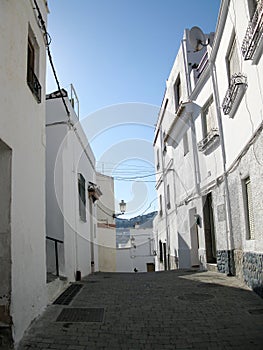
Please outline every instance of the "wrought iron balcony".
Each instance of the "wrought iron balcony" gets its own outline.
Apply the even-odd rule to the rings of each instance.
[[[197,146],[199,151],[204,152],[211,148],[219,139],[219,133],[217,128],[212,128],[208,133],[205,138],[200,141]]]
[[[27,77],[27,83],[36,99],[39,104],[41,101],[41,86],[39,82],[37,77],[34,72],[33,69],[29,68],[28,70]]]
[[[222,105],[223,112],[226,116],[227,115],[232,118],[245,92],[245,90],[247,86],[247,80],[246,76],[241,73],[237,73],[237,74],[232,75],[230,85],[227,91],[224,99]]]
[[[254,14],[251,21],[249,23],[241,48],[242,54],[245,60],[249,60],[252,59],[260,40],[262,40],[263,28],[263,0],[259,0]]]

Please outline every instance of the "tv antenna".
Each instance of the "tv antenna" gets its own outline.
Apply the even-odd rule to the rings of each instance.
[[[194,49],[194,52],[200,51],[201,49],[209,44],[209,39],[207,39],[207,43],[205,36],[203,32],[199,27],[195,26],[191,28],[189,32],[189,41],[191,45]]]

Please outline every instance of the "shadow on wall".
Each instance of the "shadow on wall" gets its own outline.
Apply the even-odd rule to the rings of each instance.
[[[187,268],[191,267],[191,252],[190,248],[180,233],[178,231],[178,252],[179,268]]]

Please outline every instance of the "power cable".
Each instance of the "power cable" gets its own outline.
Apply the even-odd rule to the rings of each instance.
[[[44,40],[46,44],[46,47],[48,55],[49,60],[52,70],[58,89],[58,90],[60,93],[68,118],[70,116],[70,112],[68,108],[62,92],[55,68],[52,57],[51,53],[50,48],[49,46],[52,40],[50,35],[49,34],[46,29],[45,21],[44,21],[40,10],[36,0],[34,0],[35,7],[38,13],[39,25],[42,30],[44,33]]]

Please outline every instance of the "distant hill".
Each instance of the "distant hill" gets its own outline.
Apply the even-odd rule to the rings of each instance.
[[[116,228],[132,228],[137,224],[145,226],[147,222],[152,222],[157,213],[157,211],[155,211],[144,215],[140,215],[130,219],[124,219],[116,218]]]

